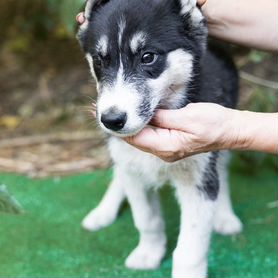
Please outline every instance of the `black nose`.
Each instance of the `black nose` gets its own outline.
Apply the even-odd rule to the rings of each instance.
[[[118,131],[122,129],[126,123],[127,119],[127,114],[123,112],[115,111],[109,111],[107,112],[102,114],[101,117],[101,121],[105,127],[113,131]]]

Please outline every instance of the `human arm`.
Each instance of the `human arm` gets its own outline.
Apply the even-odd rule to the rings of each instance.
[[[207,18],[210,35],[225,41],[255,48],[268,51],[278,51],[278,32],[277,28],[278,20],[278,0],[228,0],[224,1],[218,0],[198,0],[198,3],[201,7],[202,11]]]
[[[278,152],[278,113],[260,113],[235,110],[223,107],[219,105],[210,103],[199,103],[195,104],[190,104],[186,107],[178,110],[159,110],[152,123],[156,128],[147,127],[137,135],[125,139],[128,143],[142,150],[153,154],[168,162],[173,162],[192,155],[205,152],[228,149],[239,150],[255,150],[274,154]]]

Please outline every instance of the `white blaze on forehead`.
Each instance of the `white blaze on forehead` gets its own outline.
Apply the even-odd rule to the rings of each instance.
[[[137,53],[139,47],[145,46],[144,45],[146,41],[146,34],[143,32],[139,32],[134,34],[130,41],[130,48],[131,50],[134,54]]]
[[[115,108],[120,111],[127,113],[127,122],[124,128],[126,130],[133,130],[139,127],[140,128],[142,124],[142,120],[138,116],[136,111],[140,104],[141,99],[138,93],[137,88],[125,78],[124,73],[123,64],[120,56],[120,64],[116,79],[113,84],[103,84],[101,92],[98,101],[98,113],[100,118],[102,113],[106,113],[108,111],[112,108]],[[104,128],[101,123],[100,121],[101,126]]]
[[[118,26],[119,30],[118,28],[118,43],[120,47],[122,43],[123,34],[126,27],[126,20],[123,18],[121,18],[119,23]]]
[[[98,53],[99,52],[102,56],[106,56],[108,52],[108,37],[105,35],[103,35],[99,40],[96,45],[96,49]]]

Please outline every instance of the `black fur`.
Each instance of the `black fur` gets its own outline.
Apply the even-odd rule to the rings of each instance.
[[[204,194],[205,198],[207,198],[213,201],[217,199],[218,194],[219,190],[219,178],[216,166],[217,165],[217,161],[219,154],[218,152],[215,152],[211,154],[208,165],[207,166],[203,175],[202,182],[202,184],[197,188]]]
[[[232,60],[222,48],[210,42],[207,46],[207,29],[205,19],[197,24],[193,22],[190,14],[180,15],[181,8],[179,0],[115,0],[105,1],[97,1],[91,12],[88,29],[79,33],[79,40],[84,51],[93,55],[98,55],[95,45],[101,35],[106,34],[109,38],[108,55],[102,58],[105,65],[100,69],[95,69],[97,78],[101,83],[112,82],[119,69],[120,60],[120,52],[124,65],[125,75],[136,80],[136,85],[145,89],[141,89],[144,99],[138,109],[138,115],[143,118],[150,119],[155,111],[150,111],[150,92],[140,84],[139,79],[144,85],[144,78],[151,78],[155,79],[161,75],[167,67],[166,59],[169,52],[178,49],[183,49],[194,57],[193,76],[184,93],[184,101],[173,107],[163,105],[164,109],[182,108],[191,102],[210,102],[233,108],[236,106],[238,95],[238,75]],[[148,35],[147,42],[148,50],[158,54],[158,60],[152,67],[144,68],[140,63],[141,53],[132,54],[128,43],[135,32],[143,30]],[[216,200],[219,189],[219,184],[216,166],[218,154],[213,152],[207,167],[202,184],[198,188],[211,200]],[[126,21],[126,27],[122,39],[125,43],[118,47],[118,23],[123,14]],[[142,48],[140,52],[147,51]]]
[[[116,0],[112,0],[98,8],[96,12],[93,10],[91,15],[90,26],[87,31],[79,34],[79,39],[85,52],[94,55],[99,54],[95,52],[95,42],[99,39],[102,34],[108,34],[110,46],[109,44],[108,56],[103,58],[111,64],[96,75],[99,80],[106,79],[113,79],[119,68],[119,53],[124,54],[125,68],[125,73],[127,76],[131,74],[134,76],[137,72],[140,76],[144,75],[147,78],[156,78],[165,70],[166,64],[166,55],[170,52],[179,48],[182,48],[192,53],[197,61],[201,55],[201,43],[191,34],[189,25],[185,28],[183,19],[179,14],[180,10],[177,5],[178,1],[154,1],[144,0],[138,1]],[[133,34],[138,30],[142,30],[147,33],[150,47],[146,50],[159,53],[159,58],[153,67],[147,70],[137,67],[138,61],[141,57],[140,55],[135,55],[130,51],[128,42]],[[126,27],[123,38],[123,41],[127,42],[120,50],[117,46],[118,36],[118,23],[123,14],[126,21]]]
[[[95,42],[99,39],[102,34],[108,34],[110,44],[107,58],[103,57],[108,66],[101,71],[96,70],[98,79],[104,79],[108,82],[114,79],[119,67],[119,52],[127,56],[124,58],[126,75],[144,75],[148,78],[156,78],[164,71],[166,66],[165,61],[167,53],[176,49],[181,48],[191,53],[194,57],[194,78],[190,83],[186,92],[187,96],[186,101],[176,108],[180,108],[190,102],[214,102],[229,107],[235,107],[237,101],[238,83],[237,71],[228,55],[221,49],[213,44],[209,44],[208,50],[203,53],[203,46],[205,43],[206,27],[204,22],[198,27],[192,26],[189,15],[182,17],[180,15],[179,0],[168,1],[158,0],[153,1],[145,0],[138,1],[134,0],[111,0],[109,1],[97,1],[97,10],[95,6],[91,14],[90,25],[86,32],[80,32],[79,37],[80,42],[85,52],[95,55]],[[134,57],[126,43],[121,50],[117,48],[118,33],[117,24],[120,18],[123,13],[126,20],[127,27],[124,33],[123,41],[129,42],[129,36],[139,30],[143,30],[149,35],[150,43],[154,50],[160,54],[158,62],[150,69],[145,71],[141,68],[137,66],[140,55]]]

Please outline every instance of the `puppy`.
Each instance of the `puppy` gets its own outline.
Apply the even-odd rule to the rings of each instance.
[[[150,154],[144,153],[129,145],[119,138],[136,134],[148,124],[158,108],[169,109],[178,109],[195,102],[213,102],[229,107],[235,107],[237,101],[238,83],[237,72],[231,60],[220,51],[207,44],[207,27],[203,16],[196,4],[196,0],[88,0],[86,6],[85,15],[87,20],[80,28],[78,37],[87,59],[98,89],[97,112],[97,119],[101,128],[110,135],[108,145],[114,164],[114,178],[101,203],[83,220],[83,226],[87,229],[93,231],[111,224],[116,218],[121,204],[126,197],[131,207],[135,225],[140,235],[139,243],[126,260],[126,267],[134,269],[155,269],[159,266],[165,254],[166,246],[165,226],[161,213],[157,189],[169,182],[175,189],[181,212],[179,236],[173,257],[172,277],[203,278],[207,277],[207,257],[212,229],[223,234],[233,234],[241,231],[242,225],[239,219],[234,215],[229,196],[227,176],[227,156],[224,151],[199,154],[172,164],[164,162]]]

